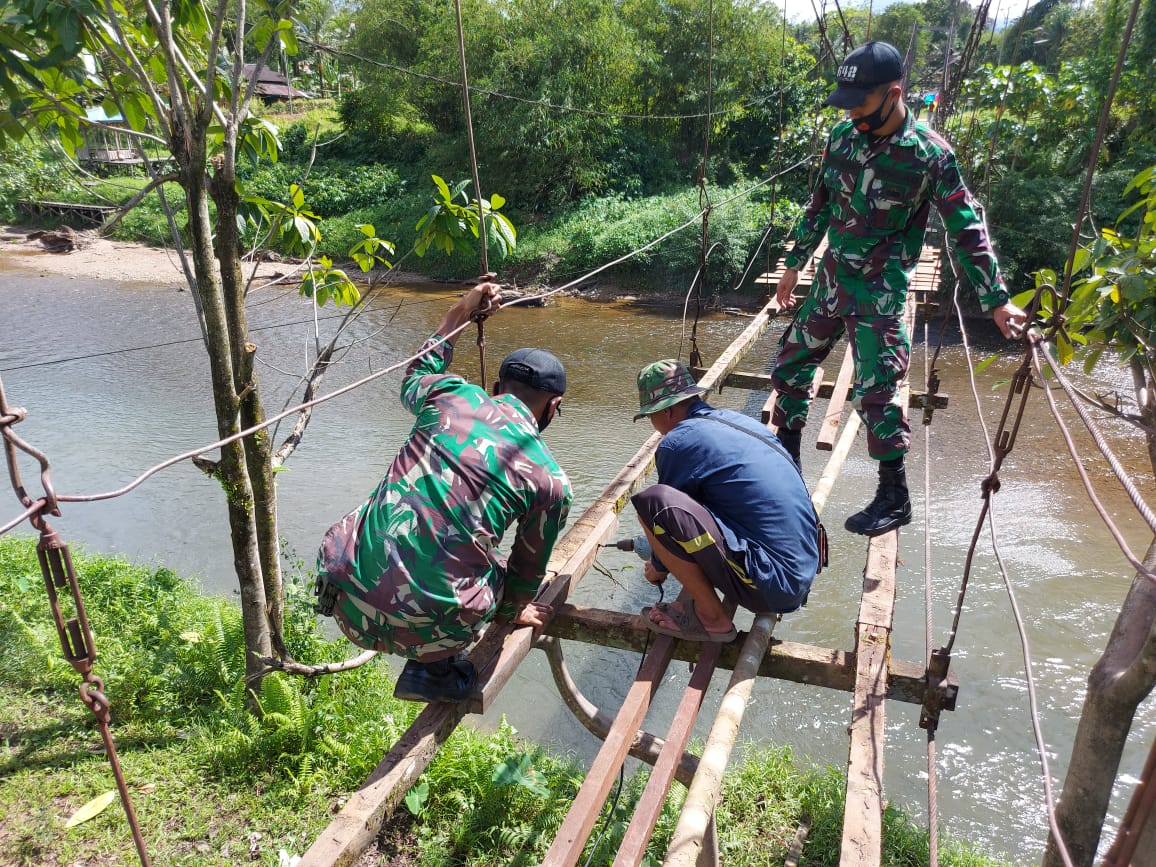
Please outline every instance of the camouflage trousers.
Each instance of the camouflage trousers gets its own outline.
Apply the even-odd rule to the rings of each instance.
[[[907,372],[910,354],[910,339],[902,319],[890,316],[842,315],[837,312],[835,292],[822,299],[813,291],[802,303],[793,321],[782,336],[773,376],[774,385],[778,393],[772,420],[776,426],[799,430],[805,425],[813,393],[812,380],[816,368],[827,356],[833,346],[846,330],[854,361],[853,406],[859,413],[867,429],[869,455],[878,461],[902,457],[910,446],[910,430],[905,409],[900,400],[899,387]]]
[[[498,567],[491,574],[463,584],[463,598],[448,600],[429,595],[413,582],[414,576],[403,569],[390,569],[367,580],[355,572],[356,548],[361,529],[359,510],[352,511],[328,529],[318,553],[317,568],[319,587],[329,583],[334,587],[332,615],[343,634],[359,647],[425,662],[451,658],[467,650],[479,639],[498,611],[504,588],[504,572]]]

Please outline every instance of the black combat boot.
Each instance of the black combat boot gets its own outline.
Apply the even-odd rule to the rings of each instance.
[[[778,430],[777,435],[778,439],[792,458],[801,472],[801,430],[793,430],[783,427]]]
[[[901,461],[897,467],[890,467],[881,463],[879,467],[879,485],[873,501],[863,510],[849,517],[845,523],[845,529],[851,532],[872,537],[880,535],[910,523],[912,519],[912,512],[906,480],[905,469]]]

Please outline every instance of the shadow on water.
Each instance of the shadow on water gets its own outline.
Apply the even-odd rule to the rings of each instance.
[[[47,278],[5,267],[0,292],[0,366],[10,401],[29,410],[19,434],[51,456],[57,490],[76,495],[117,489],[160,460],[215,439],[204,351],[187,294],[145,286]],[[1033,396],[1014,452],[1005,463],[995,507],[998,543],[1026,621],[1054,777],[1062,781],[1089,667],[1102,650],[1132,575],[1087,502],[1042,398]],[[960,681],[959,708],[944,717],[938,734],[939,809],[945,832],[1021,860],[1037,860],[1044,839],[1041,779],[1028,717],[1022,656],[1006,595],[985,530],[969,586],[953,663]],[[546,345],[563,358],[572,384],[563,415],[546,436],[575,489],[574,517],[583,511],[652,431],[634,422],[637,370],[646,362],[687,352],[689,328],[677,310],[562,298],[554,307],[508,310],[486,322],[490,376],[505,353],[524,345]],[[917,419],[910,467],[917,522],[902,534],[893,656],[919,663],[925,650],[923,519],[929,523],[934,646],[945,643],[989,463],[980,416],[993,432],[1020,357],[988,333],[977,339],[979,353],[1001,355],[978,376],[978,399],[973,396],[957,331],[948,330],[939,365],[950,407],[935,414],[927,453]],[[400,377],[393,373],[318,408],[298,452],[277,479],[281,530],[289,555],[309,569],[324,528],[368,496],[412,425],[396,398]],[[127,496],[97,504],[68,506],[55,524],[67,540],[193,575],[212,593],[235,592],[221,492],[188,463],[167,470]],[[776,634],[783,639],[851,650],[866,552],[865,540],[842,531],[842,520],[872,496],[876,474],[861,437],[854,445],[823,518],[831,532],[831,564],[816,583],[807,608],[786,617]],[[790,745],[798,756],[842,766],[847,756],[848,694],[765,680],[756,685],[744,729],[746,739]],[[458,289],[393,288],[381,291],[349,335],[352,348],[327,375],[327,392],[404,358],[432,331]],[[258,290],[249,299],[261,382],[270,414],[284,405],[315,344],[309,304],[291,292]],[[545,659],[532,653],[481,725],[494,725],[502,714],[527,738],[587,759],[598,745],[558,702]],[[926,797],[925,733],[917,727],[918,707],[887,705],[886,795],[918,816]],[[631,611],[655,600],[635,555],[606,548],[599,561],[612,577],[591,571],[573,594],[574,602]],[[582,691],[608,712],[615,711],[639,665],[635,655],[571,643],[565,652]],[[1078,438],[1084,463],[1136,552],[1151,541],[1083,432]],[[1104,424],[1122,459],[1152,499],[1153,485],[1142,438],[1116,422]],[[749,318],[710,314],[698,326],[698,344],[709,363],[748,325]],[[1151,698],[1137,718],[1121,770],[1137,776],[1156,726]],[[741,368],[767,372],[783,325],[775,323]],[[767,395],[726,388],[711,403],[757,414]],[[470,331],[459,342],[454,370],[476,381],[478,354]],[[646,724],[651,731],[664,731],[680,694],[662,690]],[[805,477],[813,486],[827,457],[815,449],[813,424],[804,440]],[[39,366],[30,364],[182,340],[191,342]],[[1128,388],[1125,374],[1103,359],[1095,377]],[[912,366],[915,389],[924,377],[920,327]],[[336,325],[327,307],[318,325],[323,340]],[[1111,806],[1118,819],[1131,792],[1125,786]],[[632,514],[622,515],[621,537],[637,532]],[[930,470],[931,503],[922,494],[925,468]],[[718,704],[722,683],[712,688],[707,707]]]

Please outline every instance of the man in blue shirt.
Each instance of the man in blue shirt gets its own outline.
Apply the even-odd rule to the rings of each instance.
[[[790,612],[804,605],[820,560],[818,520],[798,468],[776,438],[758,422],[737,412],[712,407],[700,398],[707,391],[696,385],[685,365],[674,359],[656,362],[642,369],[638,378],[640,410],[635,419],[647,417],[663,438],[656,455],[658,483],[631,498],[655,555],[645,566],[645,579],[657,585],[672,573],[692,599],[642,610],[649,629],[689,640],[725,642],[735,639],[737,632],[716,592],[746,609],[758,612]]]

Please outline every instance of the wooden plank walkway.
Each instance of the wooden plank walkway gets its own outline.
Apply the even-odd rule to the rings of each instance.
[[[107,217],[118,210],[116,206],[71,203],[51,201],[29,200],[19,200],[20,207],[33,216],[48,214],[65,219],[73,217],[87,224],[98,226],[102,225]]]
[[[851,652],[772,640],[769,630],[755,659],[742,659],[737,643],[707,647],[662,636],[655,640],[587,778],[543,864],[575,865],[623,759],[645,734],[640,729],[650,701],[671,659],[696,659],[700,668],[690,680],[663,750],[645,759],[659,765],[654,792],[648,788],[615,864],[640,864],[658,811],[679,766],[686,767],[685,745],[712,671],[731,668],[740,682],[767,675],[852,693],[847,799],[841,864],[871,867],[880,863],[885,702],[888,698],[922,704],[927,687],[923,665],[892,660],[889,649],[895,599],[898,531],[869,540],[860,608]],[[471,655],[480,672],[479,689],[470,703],[429,705],[303,857],[302,867],[353,863],[378,834],[382,824],[467,712],[484,712],[530,650],[532,630],[505,625],[492,629]],[[545,629],[549,635],[641,651],[651,634],[635,615],[566,605],[567,594],[592,565],[601,546],[616,532],[617,516],[650,472],[660,436],[651,436],[585,513],[573,524],[556,547],[538,599],[555,607],[555,614]],[[698,783],[708,756],[703,756],[690,787],[703,789],[694,801],[697,818],[685,817],[688,828],[668,853],[668,864],[694,863],[688,852],[712,864],[713,811],[721,785],[721,769],[710,782]],[[769,376],[736,372],[737,365],[759,338],[778,309],[772,299],[698,381],[707,388],[725,384],[764,390]],[[831,454],[811,497],[820,514],[861,424],[857,413],[851,413],[826,436]],[[822,384],[838,403],[847,399],[849,380],[842,372],[833,386]],[[959,687],[951,674],[943,685],[945,709],[953,710]],[[919,267],[926,280],[938,272],[938,251],[924,248],[935,260]],[[906,316],[913,322],[915,301],[929,289],[909,294]],[[915,399],[906,383],[901,398],[912,403]],[[723,745],[720,767],[725,768],[730,748]],[[775,273],[762,282],[773,290]],[[739,637],[748,646],[752,635]]]

